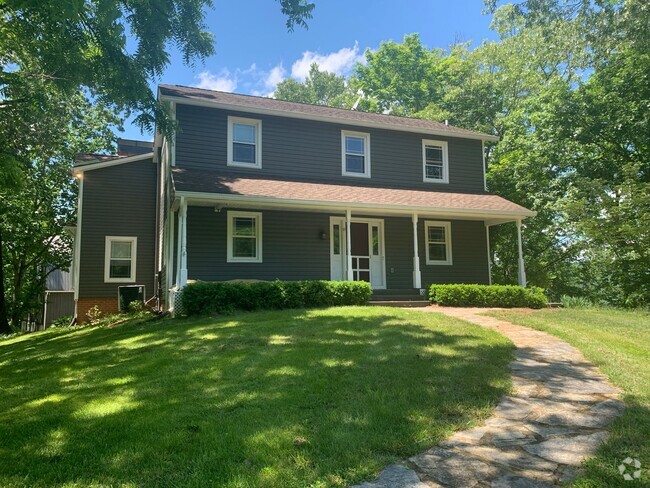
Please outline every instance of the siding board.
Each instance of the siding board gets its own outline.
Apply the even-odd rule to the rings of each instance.
[[[79,287],[79,298],[117,297],[117,289],[121,283],[104,283],[105,236],[137,236],[136,284],[145,285],[147,298],[153,295],[154,289],[156,230],[156,166],[150,159],[84,172],[83,199]]]
[[[484,193],[481,141],[370,128],[366,129],[334,123],[292,119],[283,117],[231,112],[220,109],[179,104],[176,113],[181,130],[177,136],[176,166],[219,171],[226,175],[249,176],[342,184],[466,193]],[[227,151],[227,115],[253,118],[262,120],[262,169],[228,167],[226,163]],[[371,138],[371,179],[341,176],[341,130],[368,132]],[[449,162],[450,184],[427,183],[423,182],[422,139],[446,140],[449,144]]]
[[[225,281],[235,279],[287,280],[330,279],[329,230],[330,214],[301,212],[250,210],[263,212],[263,263],[226,263],[227,232],[227,208],[216,214],[212,207],[190,207],[188,209],[188,279],[210,281]],[[421,218],[418,232],[423,286],[433,283],[487,283],[487,255],[483,222],[467,221],[452,221],[453,266],[434,266],[425,264],[424,222]],[[413,247],[411,218],[389,217],[384,219],[385,236],[387,289],[412,289],[412,267]],[[322,240],[319,235],[324,230],[328,235],[328,239]]]

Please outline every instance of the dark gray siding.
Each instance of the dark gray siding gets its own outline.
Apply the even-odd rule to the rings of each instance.
[[[177,105],[177,118],[181,129],[177,137],[176,166],[213,170],[218,170],[224,174],[335,183],[342,184],[397,188],[406,188],[449,192],[484,193],[484,187],[481,148],[481,141],[386,130],[368,129],[331,123],[262,115],[255,115],[187,105]],[[227,152],[227,115],[253,118],[262,120],[262,169],[235,168],[226,166]],[[341,130],[351,130],[371,133],[371,178],[344,177],[341,173]],[[450,184],[423,183],[422,139],[446,140],[449,144]]]
[[[329,214],[274,211],[261,210],[263,217],[263,263],[227,263],[226,251],[227,241],[227,209],[215,214],[213,207],[188,207],[188,279],[215,281],[237,279],[290,280],[313,279],[330,279],[329,239],[322,240],[319,235],[323,230],[329,234]],[[425,265],[424,220],[419,225],[419,248],[423,285],[434,283],[488,283],[487,255],[483,222],[465,221],[452,221],[453,266]],[[386,217],[384,221],[385,235],[387,288],[392,289],[403,289],[412,288],[413,237],[411,218]]]
[[[270,211],[262,211],[263,263],[227,263],[227,209],[215,214],[213,207],[188,207],[187,243],[189,279],[208,280],[252,279],[275,280],[330,279],[329,240],[322,240],[319,234],[324,231],[329,233],[329,216],[324,214]]]
[[[419,249],[419,254],[421,262],[422,284],[427,285],[437,283],[467,283],[488,284],[487,250],[485,226],[483,222],[475,221],[451,221],[452,245],[452,265],[426,265],[426,260],[424,236],[424,220],[443,220],[441,219],[421,219],[419,223],[418,235],[420,236]]]
[[[156,166],[150,159],[84,172],[82,214],[79,290],[80,298],[103,297],[117,297],[117,288],[120,283],[104,283],[105,236],[137,236],[137,256],[136,283],[145,285],[147,297],[153,296],[154,291],[156,224]]]

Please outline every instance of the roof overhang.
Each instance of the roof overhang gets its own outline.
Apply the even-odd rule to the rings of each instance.
[[[478,220],[485,221],[486,225],[495,225],[520,220],[537,215],[535,211],[524,209],[517,211],[492,210],[465,208],[454,208],[383,204],[379,206],[375,203],[343,202],[316,200],[310,200],[230,194],[184,191],[177,190],[175,194],[177,199],[184,198],[187,204],[209,206],[221,205],[236,208],[268,208],[303,211],[344,213],[349,210],[367,215],[402,216],[410,216],[414,214],[421,216],[433,216],[461,220]]]
[[[397,124],[385,124],[369,121],[360,121],[352,120],[341,117],[305,114],[286,111],[239,105],[207,100],[199,100],[195,98],[187,97],[181,97],[162,94],[159,90],[159,99],[182,104],[222,109],[226,110],[291,118],[316,121],[336,123],[349,126],[383,129],[447,137],[455,137],[467,139],[496,142],[499,141],[499,137],[493,135],[476,133],[476,134],[461,131],[447,130],[444,131],[432,129],[409,127]]]
[[[147,153],[132,156],[114,159],[107,161],[92,162],[74,167],[72,171],[74,175],[76,175],[87,171],[109,167],[139,161],[150,159],[154,158],[154,152]]]

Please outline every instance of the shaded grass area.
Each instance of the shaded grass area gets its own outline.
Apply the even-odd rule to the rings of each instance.
[[[244,313],[227,317],[126,324],[122,327],[51,331],[0,341],[0,486],[178,486],[269,487],[342,486],[373,477],[386,464],[434,445],[453,432],[483,420],[510,386],[508,365],[514,346],[496,333],[438,314],[370,307],[343,307],[318,310]]]
[[[517,311],[492,311],[488,315],[547,332],[559,337],[577,348],[618,386],[624,390],[626,409],[622,417],[613,423],[610,429],[610,438],[602,447],[596,457],[586,462],[584,475],[572,484],[577,487],[650,486],[650,476],[647,470],[650,466],[650,314],[646,312],[625,311],[600,308],[549,309],[535,312]],[[625,481],[616,468],[628,456],[639,460],[644,468],[641,480],[632,482]]]

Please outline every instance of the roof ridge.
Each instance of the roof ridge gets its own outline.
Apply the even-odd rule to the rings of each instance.
[[[339,118],[349,118],[353,113],[352,120],[363,118],[381,120],[392,125],[402,125],[406,127],[418,127],[423,130],[430,129],[453,133],[480,136],[487,138],[497,138],[493,135],[463,128],[428,119],[390,114],[353,110],[330,106],[290,101],[267,97],[208,89],[177,84],[173,85],[167,84],[159,84],[159,88],[184,92],[189,96],[193,93],[197,96],[210,99],[218,103],[217,96],[232,97],[249,100],[252,106],[258,100],[268,105],[269,103],[285,107],[284,111],[291,112],[290,107],[296,108],[295,113],[309,113],[320,112],[323,116],[327,111],[332,118],[337,117],[331,112],[337,112],[342,116],[347,115]]]

